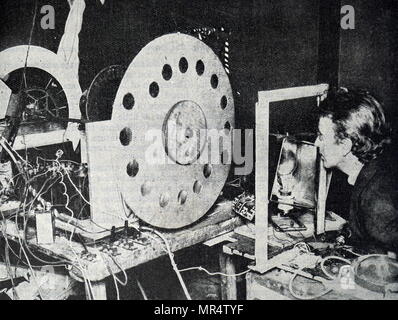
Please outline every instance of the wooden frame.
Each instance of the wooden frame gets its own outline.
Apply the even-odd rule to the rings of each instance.
[[[274,266],[268,259],[268,207],[269,201],[268,197],[269,165],[269,113],[270,103],[280,101],[311,97],[317,97],[321,99],[325,97],[329,86],[328,84],[318,84],[320,85],[298,87],[265,91],[258,92],[258,102],[256,105],[256,116],[255,120],[256,136],[255,147],[256,145],[256,160],[255,193],[256,218],[255,229],[255,251],[256,263],[253,269],[263,274]],[[327,178],[326,172],[321,164],[321,170],[318,192],[316,227],[317,234],[323,233],[325,229],[325,206],[327,186],[326,180]],[[325,182],[323,187],[321,180]]]
[[[117,146],[115,146],[116,140],[112,134],[114,131],[111,119],[106,121],[92,122],[86,124],[86,134],[82,148],[82,157],[87,158],[88,167],[89,189],[91,209],[91,220],[97,224],[110,229],[112,226],[119,227],[124,225],[124,221],[129,219],[126,215],[121,199],[119,186],[117,172],[113,167],[115,161],[114,156]],[[105,131],[109,134],[97,134]]]

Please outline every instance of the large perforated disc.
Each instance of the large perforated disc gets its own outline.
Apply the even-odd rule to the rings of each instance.
[[[196,38],[180,34],[171,34],[157,38],[142,49],[128,68],[122,81],[113,106],[112,121],[114,138],[118,140],[112,169],[117,172],[120,190],[126,203],[139,218],[152,225],[163,228],[179,228],[193,223],[205,214],[214,203],[223,187],[230,168],[231,150],[226,142],[230,142],[231,130],[234,125],[234,103],[229,80],[220,61],[211,49]],[[219,145],[217,135],[225,133],[224,142]]]

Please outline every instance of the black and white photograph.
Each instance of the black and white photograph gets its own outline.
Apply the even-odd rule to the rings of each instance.
[[[248,301],[280,300],[398,300],[398,0],[2,0],[0,12],[0,300],[139,300],[148,318],[167,319],[221,317],[245,317],[253,306]]]

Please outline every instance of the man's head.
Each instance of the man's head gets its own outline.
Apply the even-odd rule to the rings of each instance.
[[[362,163],[366,163],[375,158],[382,153],[385,145],[390,142],[388,126],[387,127],[383,110],[379,102],[367,92],[341,89],[329,92],[327,98],[321,103],[318,130],[318,137],[315,144],[320,148],[320,152],[326,168],[339,167],[349,154],[353,155]]]

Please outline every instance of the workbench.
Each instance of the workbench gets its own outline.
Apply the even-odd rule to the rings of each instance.
[[[219,237],[219,241],[227,242],[223,247],[220,262],[221,272],[232,275],[237,273],[234,261],[234,257],[241,257],[246,259],[248,265],[254,263],[255,259],[255,228],[253,223],[248,223],[235,229],[235,231]],[[290,248],[295,244],[304,240],[310,237],[314,234],[314,216],[310,213],[306,213],[299,218],[300,222],[307,227],[307,230],[298,232],[291,232],[287,233],[278,231],[270,223],[268,233],[268,255],[270,259]],[[246,274],[247,299],[267,299],[286,299],[282,294],[261,285],[262,291],[258,288],[255,281],[257,273],[252,270]],[[237,277],[223,277],[222,298],[229,300],[237,300]],[[325,227],[325,231],[330,231],[339,230],[346,221],[333,212],[327,212]],[[258,277],[266,279],[269,273],[262,275]],[[261,294],[254,294],[254,292],[261,292]],[[271,269],[270,274],[272,275],[274,271]],[[283,286],[281,282],[278,288]],[[265,284],[270,281],[264,280]]]
[[[297,299],[289,292],[289,282],[294,273],[276,268],[262,275],[253,271],[246,274],[247,296],[247,300],[286,300]],[[397,295],[391,296],[390,298],[385,296],[381,293],[374,292],[364,288],[356,284],[351,288],[337,284],[333,286],[333,290],[315,299],[320,300],[374,300],[397,299]],[[325,287],[319,282],[299,275],[295,278],[293,287],[297,295],[304,296],[315,296],[325,291]]]
[[[85,249],[82,244],[75,241],[70,241],[67,237],[56,235],[54,244],[37,244],[36,239],[30,239],[28,242],[30,248],[58,260],[70,262],[72,267],[69,273],[75,279],[81,279],[83,282],[83,273],[85,278],[91,282],[94,298],[100,300],[106,300],[106,279],[113,274],[120,273],[120,269],[127,270],[145,263],[167,254],[165,243],[153,233],[143,233],[139,243],[134,244],[131,248],[127,249],[116,244],[111,247],[117,252],[114,254],[106,254],[100,250],[98,245],[87,245]],[[194,225],[177,230],[169,231],[162,230],[161,233],[170,245],[171,253],[206,241],[210,239],[231,231],[242,224],[241,218],[232,212],[232,202],[226,201],[214,206],[204,218]],[[23,232],[16,228],[16,224],[11,220],[7,220],[7,226],[6,231],[8,238],[17,241],[19,237],[23,237]],[[87,259],[87,250],[92,258]]]
[[[279,266],[281,267],[274,268],[263,274],[254,271],[250,271],[245,274],[246,286],[246,300],[286,300],[297,299],[291,293],[289,289],[289,283],[296,270],[290,267]],[[238,227],[235,231],[220,237],[223,241],[228,241],[223,246],[223,258],[221,258],[224,273],[233,274],[237,272],[234,262],[234,257],[241,257],[246,259],[248,265],[254,263],[255,259],[255,242],[253,233],[254,227],[251,223]],[[337,280],[328,284],[332,289],[330,292],[315,298],[323,300],[382,300],[389,299],[396,300],[398,297],[396,293],[386,296],[381,293],[368,290],[355,283],[350,286],[344,285]],[[302,222],[307,226],[307,230],[299,236],[291,238],[287,243],[289,233],[284,234],[284,240],[281,236],[285,233],[275,233],[274,227],[269,226],[269,249],[268,254],[270,259],[291,248],[297,243],[305,240],[312,245],[317,244],[327,246],[327,243],[318,242],[312,237],[313,229],[308,228],[312,223],[310,214],[302,216]],[[319,295],[325,291],[325,286],[320,282],[309,277],[298,275],[294,279],[293,286],[295,294],[303,298]],[[234,277],[223,277],[223,298],[233,300],[237,299],[237,279]],[[326,218],[326,231],[331,231],[338,230],[343,222],[345,221],[332,213],[332,220]],[[310,276],[308,272],[303,272]]]

